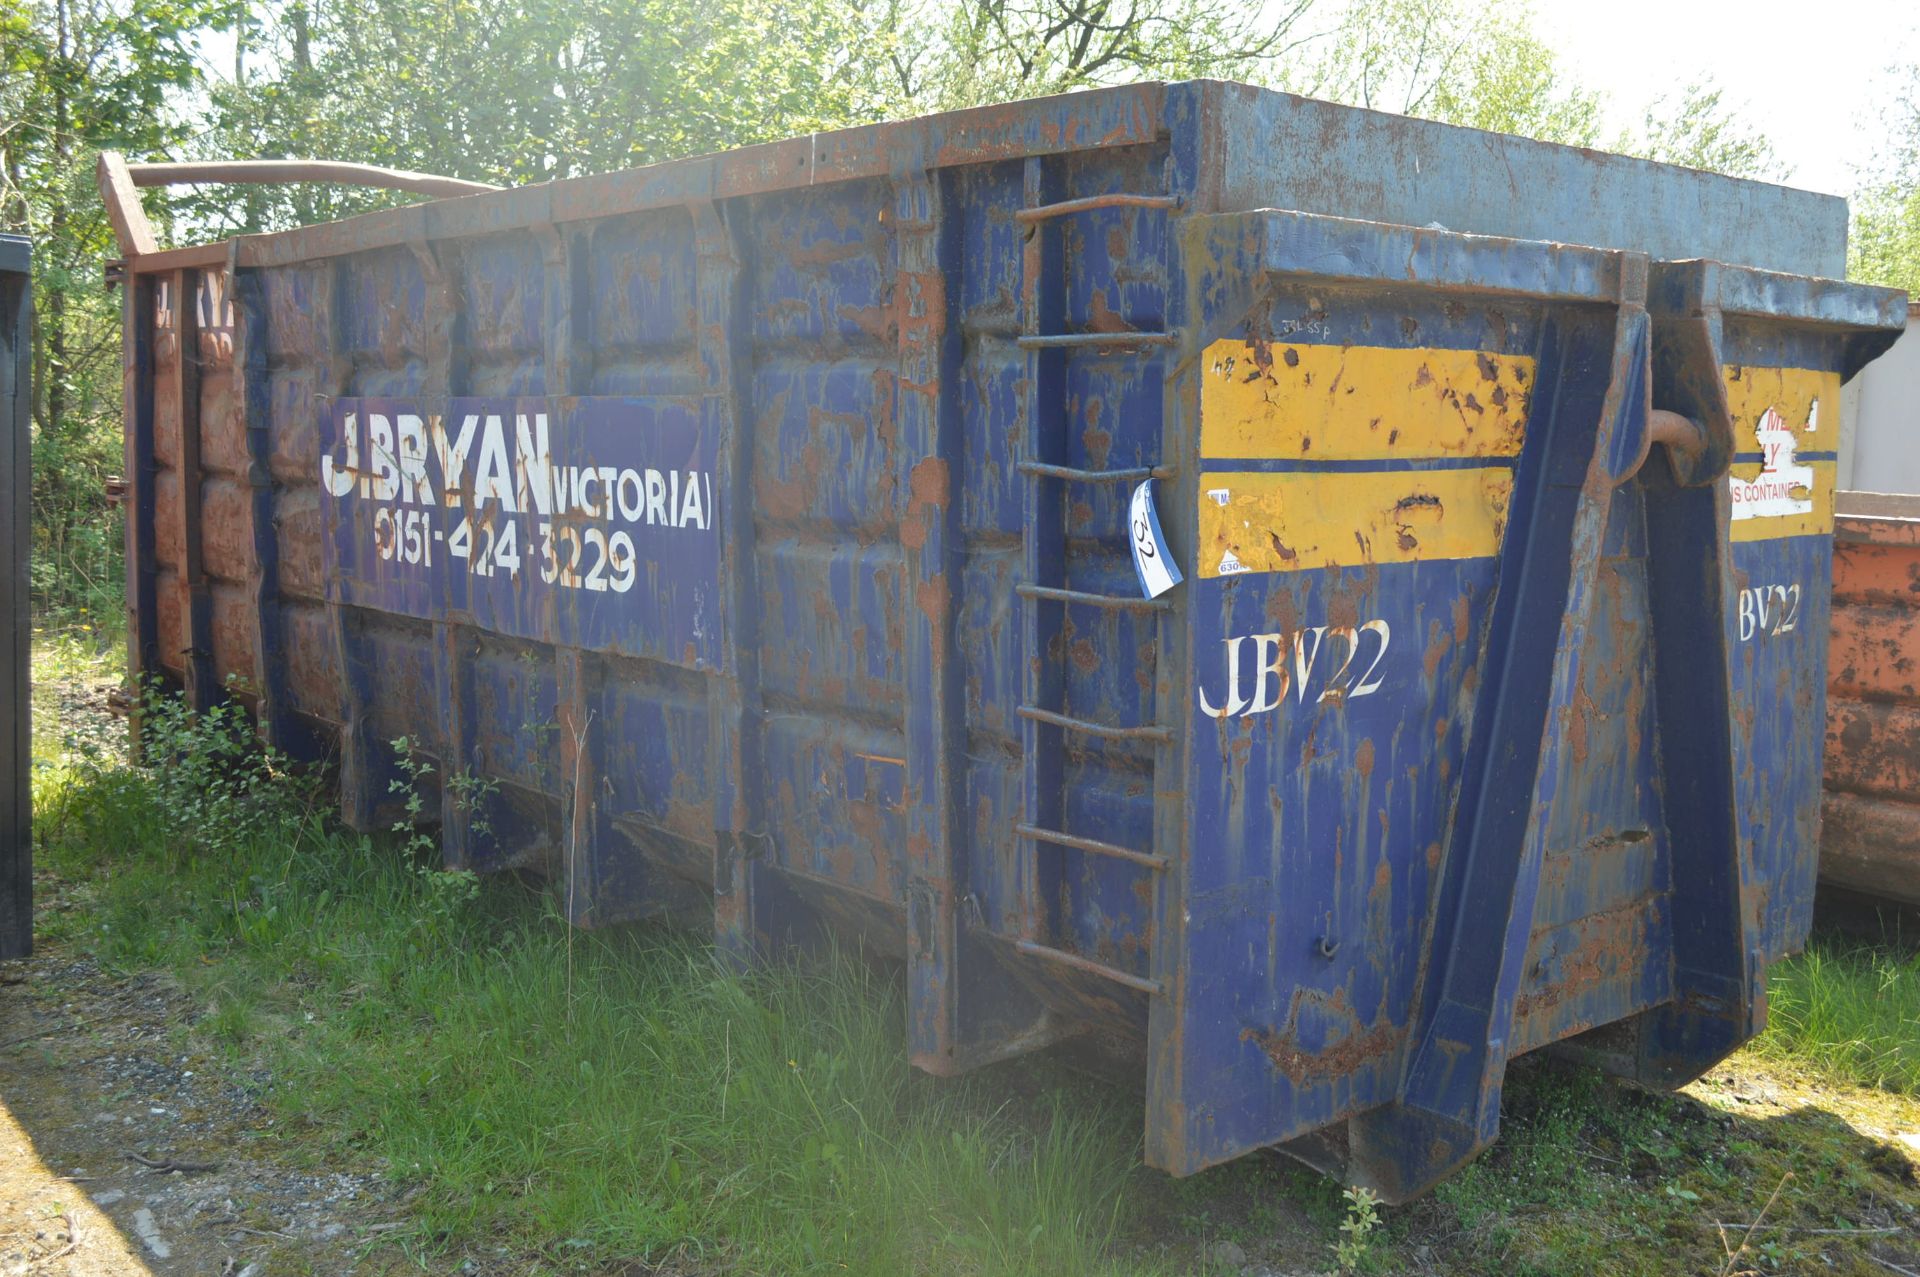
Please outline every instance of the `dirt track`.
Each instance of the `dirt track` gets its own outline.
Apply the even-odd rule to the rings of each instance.
[[[268,1079],[233,1080],[180,1045],[197,1014],[192,1002],[159,976],[113,979],[89,963],[55,955],[0,968],[0,1044],[0,1105],[0,1277],[28,1274],[73,1277],[130,1273],[266,1277],[288,1273],[381,1273],[398,1257],[381,1240],[398,1205],[390,1186],[377,1175],[297,1166],[253,1092]]]

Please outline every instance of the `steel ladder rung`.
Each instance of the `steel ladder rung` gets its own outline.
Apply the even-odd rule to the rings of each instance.
[[[1029,705],[1020,705],[1016,712],[1021,718],[1106,739],[1126,740],[1143,739],[1163,742],[1172,739],[1169,730],[1157,725],[1117,726],[1073,717]]]
[[[1016,345],[1022,349],[1080,348],[1086,347],[1103,348],[1151,346],[1171,346],[1177,341],[1174,333],[1161,331],[1122,331],[1118,332],[1084,332],[1022,335],[1016,338]]]
[[[1027,822],[1015,824],[1015,835],[1037,841],[1042,841],[1123,860],[1160,872],[1167,870],[1168,862],[1165,857],[1086,837],[1043,828]]]
[[[1173,211],[1180,207],[1181,201],[1177,196],[1124,193],[1112,193],[1071,199],[1050,204],[1018,209],[1014,214],[1016,223],[1029,225],[1060,217],[1112,207],[1135,207]]]
[[[1018,952],[1103,978],[1152,996],[1157,996],[1164,991],[1160,982],[1138,976],[1076,954],[1027,940],[1019,940],[1014,943]]]
[[[1016,586],[1016,594],[1023,599],[1082,605],[1120,611],[1166,611],[1172,606],[1167,599],[1109,595],[1063,588],[1022,583]]]
[[[1148,478],[1171,479],[1177,471],[1171,466],[1137,467],[1101,470],[1091,470],[1051,464],[1037,461],[1024,460],[1017,463],[1017,471],[1031,477],[1052,478],[1070,482],[1095,483],[1122,483],[1143,480]]]

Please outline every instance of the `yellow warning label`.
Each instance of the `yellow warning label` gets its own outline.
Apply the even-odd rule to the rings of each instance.
[[[1532,357],[1467,350],[1288,344],[1222,340],[1210,345],[1203,358],[1201,400],[1202,457],[1216,458],[1316,460],[1369,460],[1515,456],[1520,452],[1528,403],[1536,375]]]

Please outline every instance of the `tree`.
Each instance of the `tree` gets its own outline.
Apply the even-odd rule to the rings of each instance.
[[[330,0],[301,0],[258,16],[247,38],[255,72],[217,85],[210,95],[214,126],[197,146],[207,156],[262,158],[297,156],[357,160],[503,183],[529,183],[615,169],[879,118],[891,79],[869,15],[840,0],[601,0]],[[395,199],[373,191],[309,189],[265,191],[259,204],[242,208],[225,190],[193,196],[181,206],[213,230],[257,229],[344,215]]]
[[[1908,69],[1900,78],[1908,87],[1884,115],[1882,135],[1886,140],[1863,174],[1862,187],[1855,197],[1849,275],[1857,280],[1920,292],[1920,91],[1913,88],[1920,67]]]
[[[1281,67],[1280,82],[1303,93],[1380,110],[1576,145],[1593,145],[1601,133],[1601,95],[1569,82],[1551,49],[1531,34],[1531,12],[1522,5],[1472,6],[1460,0],[1355,0],[1338,26],[1316,45],[1302,46],[1303,56]]]
[[[1270,4],[1225,5],[1199,0],[936,0],[888,12],[884,33],[894,51],[895,89],[901,104],[926,111],[1051,94],[1126,80],[1230,76],[1258,78],[1267,66],[1290,55],[1302,43],[1297,28],[1316,0],[1277,0]]]
[[[1534,34],[1532,10],[1521,0],[1478,7],[1461,0],[1352,0],[1336,26],[1317,41],[1300,43],[1301,55],[1279,66],[1277,80],[1298,92],[1382,110],[1581,147],[1602,144],[1605,96],[1570,79],[1555,52]],[[1686,87],[1677,100],[1664,97],[1647,106],[1641,128],[1621,132],[1607,145],[1624,154],[1740,176],[1777,178],[1784,175],[1768,139],[1742,123],[1718,86],[1706,81]]]
[[[32,493],[35,534],[42,540],[37,589],[48,589],[47,558],[65,565],[61,580],[98,575],[111,561],[111,545],[99,528],[104,476],[117,466],[118,308],[101,285],[100,264],[116,250],[92,181],[95,152],[114,148],[142,158],[163,154],[190,131],[169,109],[176,97],[199,82],[192,50],[193,34],[224,25],[230,10],[217,0],[0,0],[0,227],[31,235],[35,250],[32,419],[36,465]]]
[[[1149,77],[1254,73],[1291,48],[1289,31],[1314,0],[1281,0],[1275,5],[1220,6],[1201,0],[595,0],[301,0],[255,17],[245,39],[256,73],[220,84],[212,93],[215,123],[202,148],[242,157],[310,156],[361,160],[500,182],[537,182],[886,118]],[[380,203],[388,196],[351,192],[270,192],[265,206],[220,193],[182,205],[217,229],[250,229],[332,216]]]
[[[1742,124],[1723,101],[1723,91],[1709,80],[1687,86],[1676,100],[1662,97],[1648,106],[1639,134],[1624,134],[1614,149],[1649,159],[1736,176],[1769,179],[1781,179],[1788,175],[1766,136]]]

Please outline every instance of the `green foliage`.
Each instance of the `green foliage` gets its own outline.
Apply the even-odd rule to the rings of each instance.
[[[33,449],[34,594],[40,607],[76,617],[83,606],[95,618],[118,612],[119,535],[103,492],[106,477],[120,469],[118,400],[121,388],[118,299],[105,292],[101,266],[117,250],[92,180],[97,150],[120,149],[138,158],[158,157],[179,144],[191,130],[171,107],[200,81],[192,46],[197,33],[223,28],[233,16],[231,0],[0,0],[0,228],[34,238]]]
[[[1920,297],[1920,187],[1888,183],[1870,187],[1855,197],[1849,276],[1859,281],[1904,289]]]
[[[302,3],[256,12],[247,37],[255,70],[213,88],[213,127],[198,148],[209,155],[348,159],[503,183],[524,184],[626,167],[879,118],[882,65],[861,11],[842,0],[611,0],[586,6],[560,0],[343,0],[322,6]],[[186,203],[196,219],[222,230],[255,230],[337,216],[394,200],[390,194],[352,190],[277,188],[245,194],[213,190]]]
[[[1371,108],[1579,145],[1589,145],[1599,136],[1600,95],[1567,81],[1552,51],[1530,33],[1532,13],[1522,5],[1475,6],[1460,0],[1356,0],[1329,39],[1284,69],[1283,81],[1305,93]]]
[[[1907,87],[1883,117],[1881,135],[1885,141],[1870,165],[1855,201],[1849,274],[1856,280],[1904,289],[1920,295],[1920,91],[1912,87],[1920,68],[1908,68],[1900,78]]]
[[[1342,1192],[1347,1212],[1339,1227],[1342,1237],[1331,1245],[1339,1270],[1343,1273],[1355,1272],[1373,1253],[1374,1234],[1380,1224],[1379,1207],[1380,1199],[1372,1190],[1365,1187],[1349,1187]]]
[[[1799,1063],[1858,1085],[1920,1095],[1920,954],[1900,945],[1872,946],[1834,937],[1817,938],[1804,953],[1774,966],[1770,974],[1767,1029],[1753,1049],[1772,1058]]]
[[[257,741],[250,712],[238,701],[228,700],[196,715],[177,697],[150,683],[142,692],[140,718],[149,765],[140,775],[156,796],[161,810],[154,826],[175,863],[188,854],[231,854],[272,833],[310,809],[317,794],[316,777],[294,771],[281,755]],[[109,761],[87,759],[82,765],[100,775],[108,775]]]
[[[469,869],[442,869],[438,840],[428,826],[423,788],[435,770],[410,737],[402,736],[391,741],[400,775],[389,782],[389,791],[402,797],[401,815],[391,827],[398,843],[410,855],[413,871],[421,877],[424,896],[421,917],[436,935],[452,935],[481,892],[480,877]],[[490,831],[483,800],[498,790],[497,780],[475,776],[470,769],[448,779],[447,785],[457,803],[473,813],[468,826],[475,836],[484,838]]]
[[[1219,5],[1200,0],[925,0],[891,9],[883,26],[887,47],[893,51],[895,106],[912,110],[944,109],[1051,94],[1126,80],[1203,77],[1262,79],[1267,67],[1297,47],[1296,28],[1316,0],[1283,0],[1273,5]]]
[[[1352,0],[1340,22],[1320,41],[1306,44],[1278,65],[1281,83],[1311,95],[1387,111],[1575,146],[1602,145],[1605,95],[1570,78],[1556,53],[1533,33],[1533,12],[1526,0],[1502,0],[1490,5],[1473,5],[1464,0]],[[1605,144],[1621,153],[1741,176],[1781,176],[1768,139],[1744,125],[1719,88],[1704,82],[1686,88],[1676,100],[1664,98],[1648,105],[1641,128],[1624,132]]]
[[[1527,23],[1501,21],[1497,12],[1491,27],[1482,31],[1459,59],[1459,73],[1437,86],[1433,95],[1434,117],[1453,123],[1577,146],[1591,146],[1598,143],[1602,95],[1567,79],[1551,49],[1529,33]]]
[[[1686,86],[1677,99],[1663,98],[1648,106],[1640,133],[1623,135],[1614,146],[1618,151],[1657,161],[1743,177],[1778,180],[1787,175],[1766,137],[1741,123],[1724,102],[1724,90],[1705,82]]]

